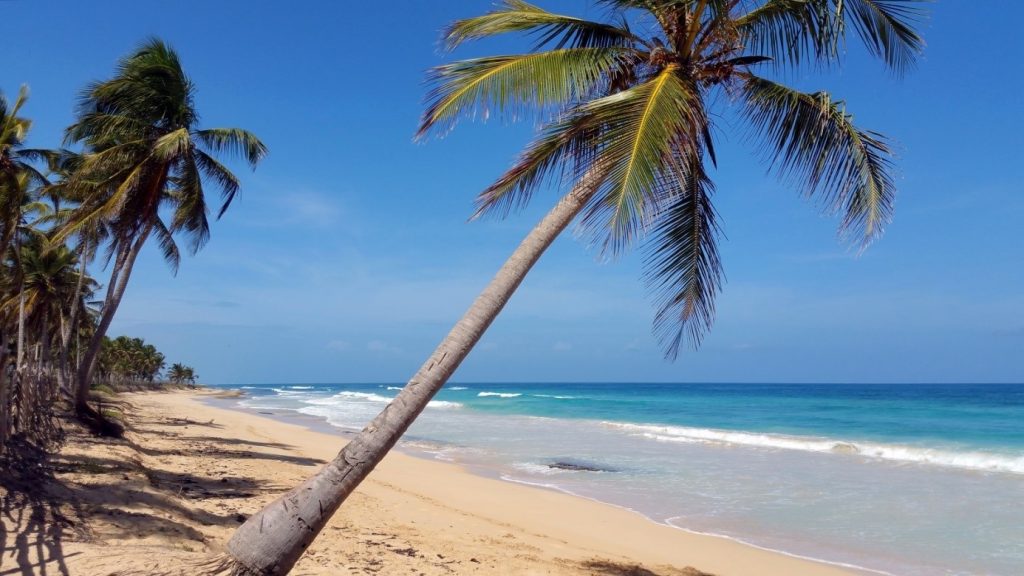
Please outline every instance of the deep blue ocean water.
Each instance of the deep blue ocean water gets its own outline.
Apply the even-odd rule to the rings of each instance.
[[[408,451],[458,463],[507,480],[552,488],[631,508],[660,523],[741,539],[757,545],[877,572],[918,576],[938,574],[1024,575],[1024,385],[647,384],[633,383],[483,384],[448,384],[410,430],[401,446]],[[397,392],[398,384],[248,385],[241,406],[273,414],[297,412],[318,417],[335,427],[357,431]],[[563,470],[550,465],[566,461],[603,470],[599,472]]]

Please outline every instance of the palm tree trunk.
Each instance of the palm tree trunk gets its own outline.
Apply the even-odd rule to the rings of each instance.
[[[7,371],[9,336],[5,328],[0,334],[0,454],[3,454],[6,450],[7,437],[10,418],[9,391],[9,383]]]
[[[81,415],[94,415],[94,411],[87,405],[92,376],[103,339],[122,299],[135,261],[152,228],[152,224],[148,224],[142,233],[118,259],[111,274],[111,279],[102,309],[97,327],[89,342],[86,353],[79,365],[77,373],[75,404],[76,411]]]
[[[14,240],[15,260],[20,276],[18,329],[17,334],[15,371],[21,371],[23,360],[25,317],[25,299],[24,295],[25,281],[24,275],[25,271],[21,261],[21,243],[16,228]]]
[[[58,387],[62,394],[67,389],[70,376],[69,358],[71,337],[78,321],[79,308],[86,269],[86,263],[89,253],[89,241],[87,237],[82,252],[80,266],[75,292],[66,326],[62,328],[61,337],[61,349],[60,349],[57,369]]]
[[[19,291],[19,309],[18,326],[16,350],[16,371],[20,371],[23,367],[24,355],[25,310],[24,279],[23,277]]]
[[[316,474],[248,519],[234,534],[228,544],[227,570],[240,574],[266,576],[287,574],[343,502],[369,474],[399,439],[432,398],[444,385],[502,309],[537,260],[582,209],[595,192],[607,171],[596,168],[590,170],[526,237],[426,362],[388,406],[328,464]]]

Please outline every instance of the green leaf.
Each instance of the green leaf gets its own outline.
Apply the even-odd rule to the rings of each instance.
[[[644,262],[646,284],[655,296],[657,311],[654,322],[654,332],[663,346],[667,358],[675,359],[683,342],[688,341],[695,349],[713,324],[715,313],[715,298],[721,290],[723,274],[717,246],[720,230],[711,198],[714,188],[705,171],[700,157],[695,154],[681,160],[674,183],[679,186],[663,204],[655,219],[654,229],[647,246]]]
[[[899,74],[914,66],[917,56],[923,51],[924,41],[914,29],[914,25],[920,22],[923,18],[922,0],[843,0],[842,4],[848,12],[855,29],[871,53],[883,59],[892,70]]]
[[[631,45],[636,39],[625,26],[619,27],[551,13],[521,0],[506,0],[495,10],[481,16],[456,21],[444,31],[443,37],[446,49],[452,50],[467,41],[513,32],[530,32],[538,36],[537,47],[553,44],[554,48],[573,47],[606,47]]]
[[[592,124],[598,126],[597,149],[593,162],[609,166],[609,171],[602,187],[586,211],[582,226],[602,238],[603,250],[613,253],[627,247],[645,232],[658,208],[660,184],[673,170],[679,151],[697,150],[706,120],[700,97],[695,86],[686,83],[678,76],[676,65],[670,65],[646,82],[617,94],[589,102],[581,106],[579,114]]]
[[[480,58],[460,61],[435,68],[427,79],[433,86],[428,95],[427,104],[416,138],[422,139],[429,130],[439,126],[449,130],[461,115],[488,117],[492,112],[516,116],[530,109],[549,110],[589,96],[626,54],[619,48],[568,48],[538,53]]]
[[[195,137],[211,150],[215,152],[232,154],[241,157],[253,168],[268,154],[268,149],[255,135],[246,130],[235,128],[215,128],[211,129],[199,130],[195,132]]]
[[[779,170],[782,177],[799,183],[808,196],[821,196],[826,210],[831,213],[844,212],[840,233],[859,237],[863,246],[880,235],[892,216],[895,188],[891,174],[891,153],[882,135],[855,127],[842,102],[834,102],[826,92],[809,94],[751,75],[745,82],[746,113],[759,137],[764,139],[772,166]]]
[[[748,53],[770,57],[777,71],[786,66],[798,66],[806,62],[826,65],[838,59],[843,30],[843,19],[831,5],[833,0],[768,0],[756,8],[735,19],[735,27],[744,39]]]

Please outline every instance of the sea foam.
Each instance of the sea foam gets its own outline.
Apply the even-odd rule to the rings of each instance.
[[[328,406],[341,407],[355,403],[360,404],[376,403],[381,404],[391,402],[392,398],[371,393],[344,391],[327,398],[314,398],[303,400],[307,404],[322,406]],[[461,408],[463,404],[456,402],[437,400],[431,400],[427,406],[431,408],[448,409]]]
[[[563,399],[576,399],[576,396],[563,395],[559,395],[537,394],[532,394],[531,396],[540,398]]]
[[[478,397],[492,397],[509,398],[513,398],[518,397],[522,395],[521,393],[512,393],[492,392],[484,391],[477,394]]]
[[[387,397],[371,393],[343,391],[330,397],[305,400],[307,403],[317,405],[341,405],[355,401],[385,403],[390,402],[392,398]]]
[[[462,408],[463,406],[461,403],[457,402],[436,400],[432,400],[428,403],[428,407],[434,408],[447,409],[453,409]]]
[[[814,437],[805,437],[674,426],[634,424],[610,422],[602,422],[606,426],[624,431],[633,435],[665,442],[743,445],[751,447],[849,455],[854,455],[891,461],[924,464],[972,470],[1018,474],[1024,474],[1024,457],[974,451],[959,451],[867,442],[856,442]]]

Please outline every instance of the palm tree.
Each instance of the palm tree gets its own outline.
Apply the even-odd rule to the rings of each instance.
[[[28,98],[28,88],[23,85],[12,106],[0,91],[0,254],[5,253],[12,241],[21,220],[24,201],[24,191],[46,185],[46,178],[31,163],[43,159],[48,155],[45,151],[25,148],[24,145],[31,127],[31,120],[17,116]]]
[[[34,341],[42,347],[41,360],[48,365],[51,361],[49,353],[54,336],[60,336],[62,326],[67,320],[68,312],[81,295],[82,289],[79,285],[78,260],[77,254],[64,245],[55,245],[40,233],[35,233],[20,251],[20,259],[22,281],[20,290],[0,304],[4,310],[16,308],[23,298],[26,321],[31,328]],[[86,276],[81,283],[89,291],[94,282]]]
[[[97,256],[97,247],[103,244],[109,237],[108,229],[102,221],[97,220],[90,226],[80,226],[76,233],[78,241],[74,251],[78,254],[79,266],[76,292],[80,296],[72,300],[66,320],[62,325],[57,376],[60,389],[65,390],[72,379],[70,355],[72,347],[72,336],[76,337],[76,342],[81,333],[80,328],[85,325],[80,319],[85,309],[85,295],[91,296],[95,288],[95,282],[86,275],[86,268]],[[88,197],[90,190],[80,185],[72,186],[72,178],[81,167],[84,160],[84,155],[68,150],[61,150],[51,153],[48,159],[51,183],[42,190],[42,194],[52,202],[52,212],[39,220],[46,224],[56,224],[58,228],[76,214],[72,208],[62,207],[67,203],[77,203],[82,195]],[[73,390],[69,395],[74,396]]]
[[[196,377],[195,371],[192,367],[179,363],[175,363],[169,368],[167,376],[171,382],[177,384],[188,383],[191,385],[195,383]]]
[[[120,63],[114,78],[88,86],[80,102],[77,121],[66,130],[66,142],[84,144],[86,153],[67,186],[81,202],[58,235],[58,239],[75,234],[91,235],[101,224],[109,235],[108,248],[111,272],[97,327],[77,370],[76,409],[83,416],[95,418],[96,414],[87,403],[92,374],[104,337],[122,299],[138,252],[151,236],[155,237],[166,261],[176,272],[181,257],[174,236],[185,235],[192,253],[197,252],[209,239],[208,207],[203,183],[212,183],[220,189],[223,202],[216,217],[222,216],[241,187],[236,176],[215,158],[215,153],[238,154],[254,168],[268,150],[251,132],[235,128],[200,129],[194,101],[194,86],[185,74],[175,51],[158,39],[150,39]],[[163,215],[170,213],[170,221],[165,223]]]
[[[25,149],[19,149],[12,139],[6,138],[6,144],[1,151],[5,157],[0,163],[9,170],[0,176],[0,200],[3,204],[0,215],[0,241],[5,242],[0,254],[0,292],[6,300],[15,302],[0,308],[0,453],[4,450],[12,418],[12,386],[17,379],[19,390],[33,387],[20,377],[24,364],[26,344],[26,315],[25,270],[22,259],[22,242],[40,234],[28,220],[35,213],[46,210],[45,204],[35,200],[40,184],[47,181],[30,165],[23,161],[28,155]],[[13,114],[3,119],[7,126],[22,126],[21,137],[29,124],[26,120],[11,123],[10,118],[16,118]],[[15,350],[12,367],[8,353],[11,333],[16,333]],[[8,135],[16,131],[4,129]],[[24,403],[25,408],[33,408]]]
[[[444,35],[449,49],[471,40],[512,32],[533,33],[536,49],[526,54],[477,58],[440,66],[430,77],[433,86],[419,135],[451,127],[460,116],[496,114],[520,118],[527,109],[536,109],[547,124],[510,170],[478,196],[478,214],[505,214],[526,202],[548,180],[570,182],[569,191],[527,236],[458,323],[395,399],[321,471],[247,520],[228,542],[228,557],[215,566],[244,574],[286,574],[340,505],[391,448],[464,359],[542,253],[575,218],[611,254],[647,239],[646,279],[659,304],[654,326],[671,358],[687,340],[695,346],[712,323],[722,273],[716,245],[718,230],[707,166],[715,164],[712,105],[736,104],[773,168],[822,202],[827,211],[842,213],[842,230],[862,245],[877,237],[891,216],[894,191],[888,149],[882,136],[854,126],[842,103],[824,92],[804,93],[762,75],[806,64],[823,67],[839,62],[848,29],[854,29],[870,51],[899,74],[912,65],[924,43],[912,27],[921,10],[909,0],[605,0],[614,17],[607,24],[554,14],[519,0],[508,0],[491,13],[455,22]]]
[[[185,382],[185,366],[180,363],[175,363],[168,369],[167,376],[172,383],[179,384]]]

